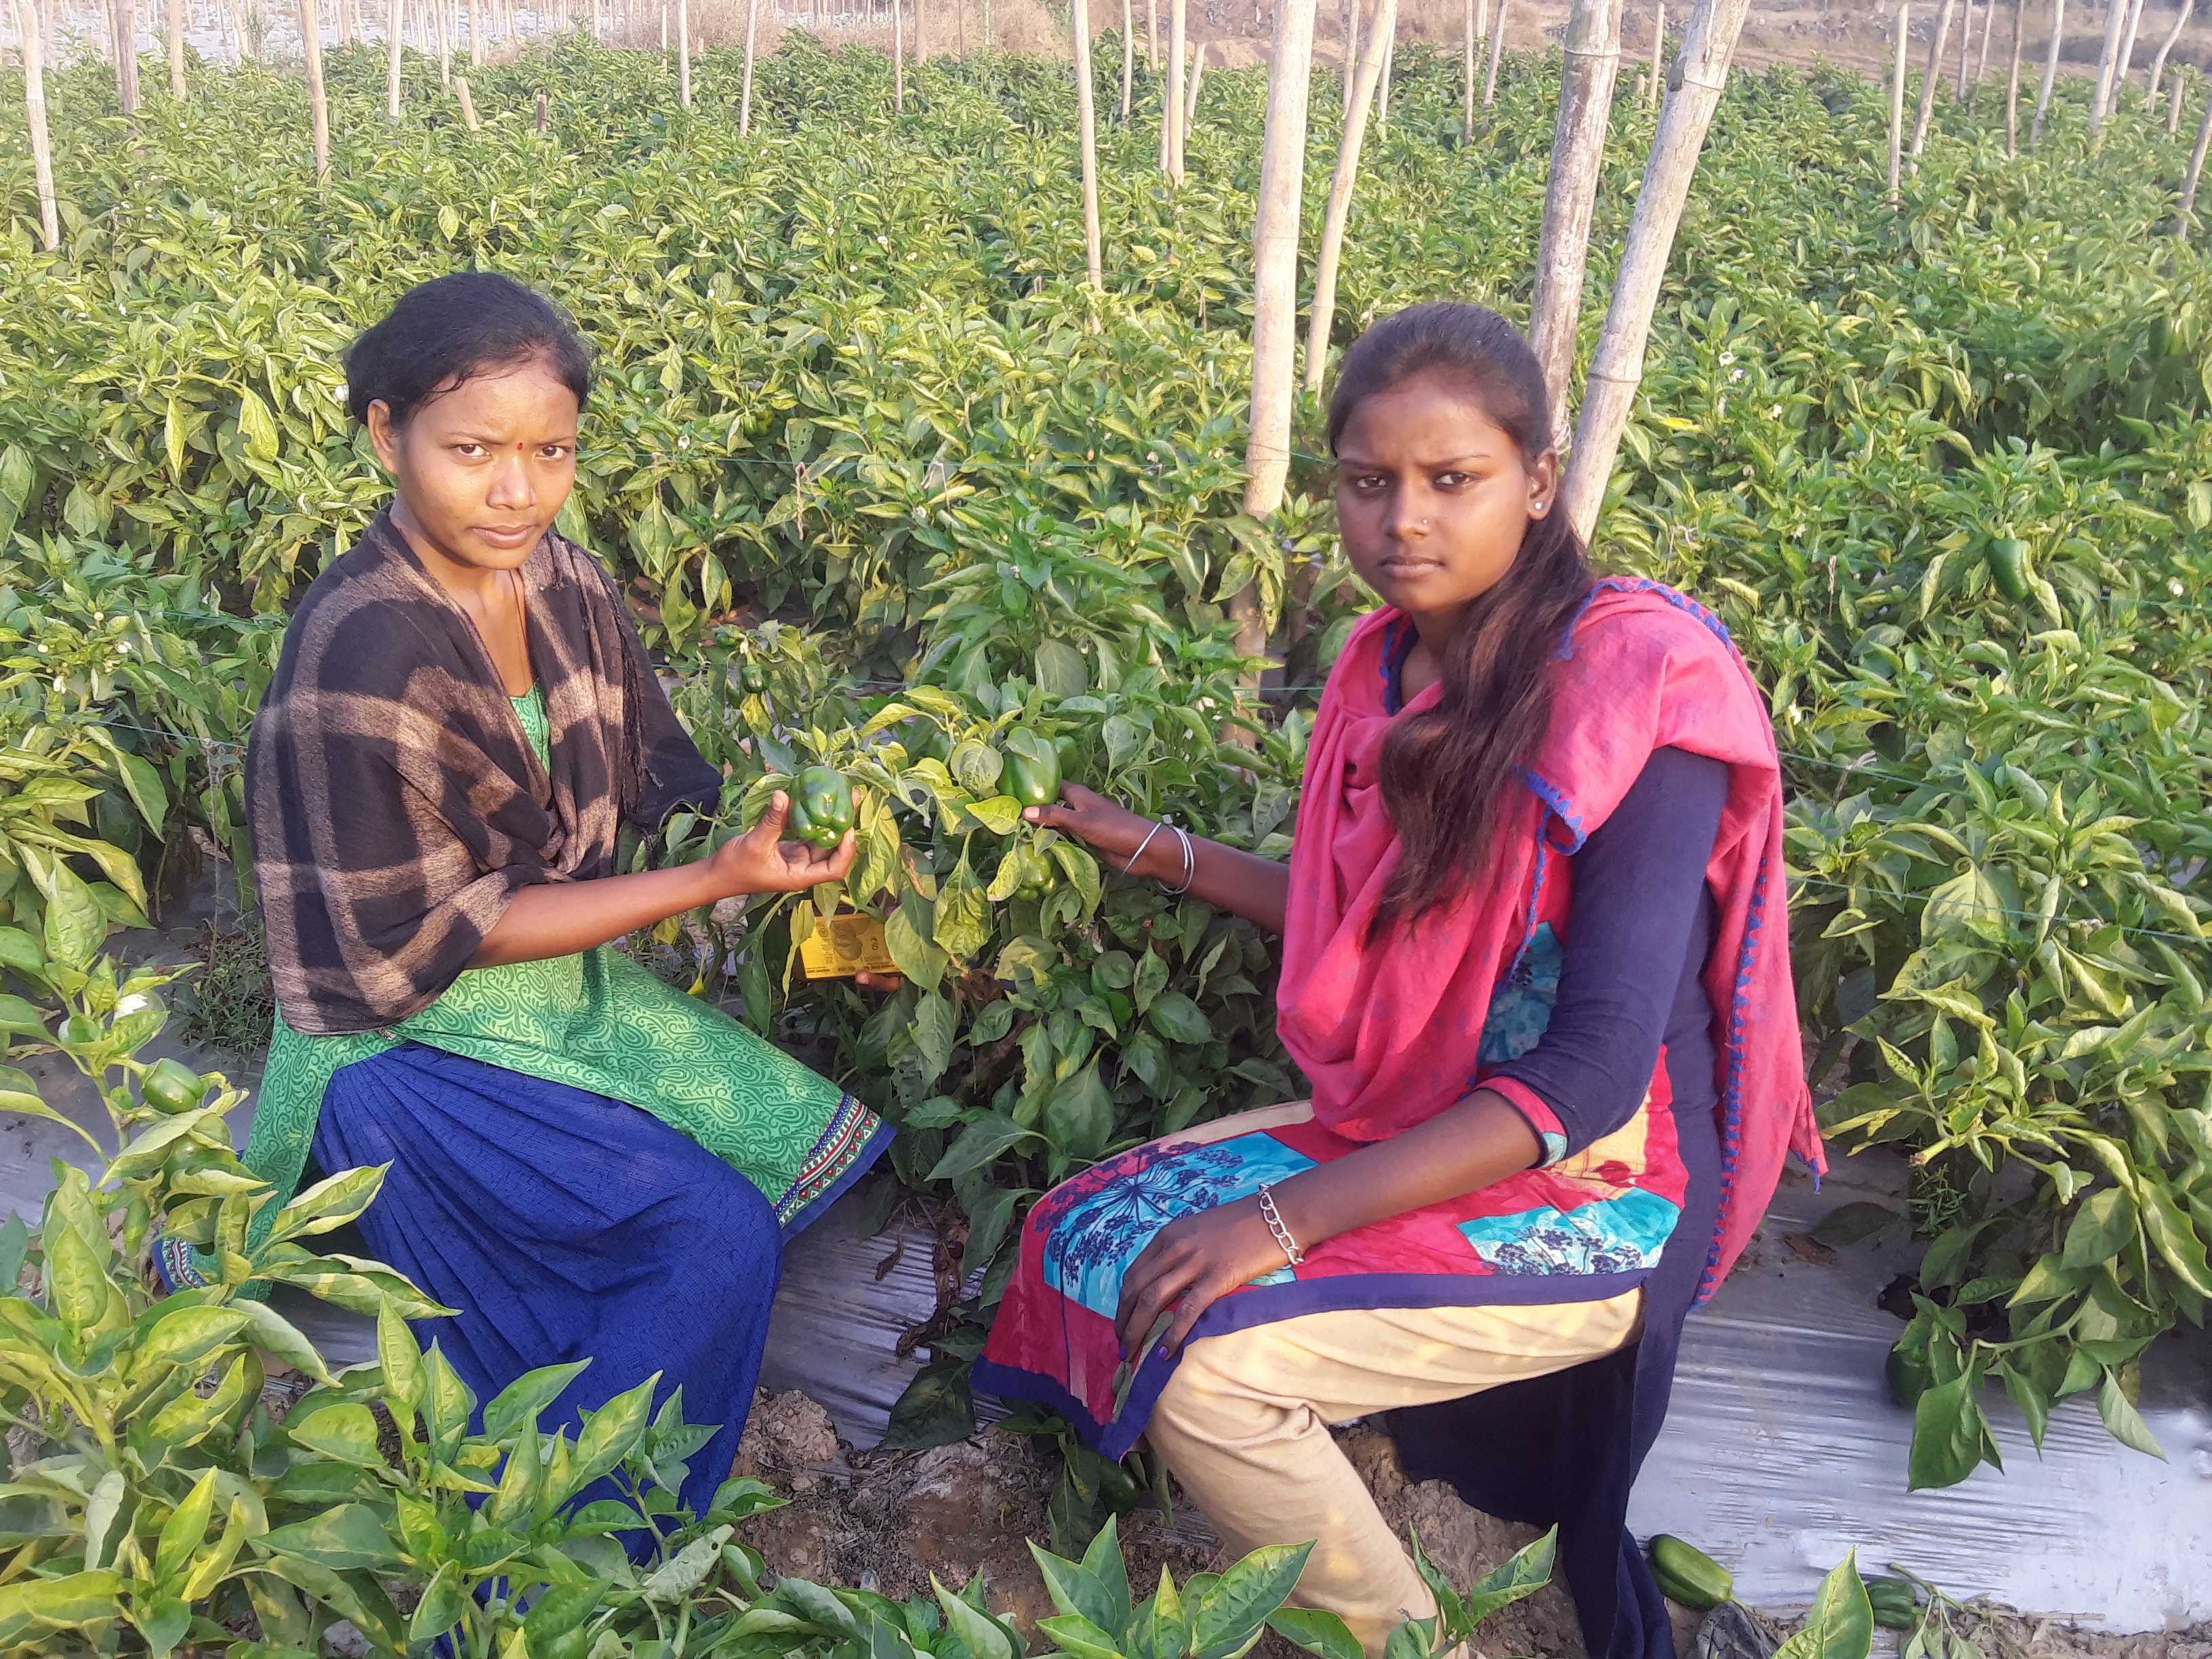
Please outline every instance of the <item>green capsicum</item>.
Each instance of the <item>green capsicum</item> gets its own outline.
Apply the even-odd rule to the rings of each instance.
[[[1663,1595],[1682,1606],[1697,1610],[1709,1609],[1733,1598],[1733,1575],[1709,1557],[1677,1537],[1662,1534],[1650,1540],[1649,1553],[1655,1577]]]
[[[141,1078],[141,1093],[145,1103],[167,1115],[177,1115],[196,1109],[210,1086],[206,1079],[174,1059],[161,1058]]]
[[[788,791],[789,804],[786,836],[825,849],[836,847],[854,823],[852,786],[842,774],[826,766],[811,766],[799,771]]]
[[[2030,599],[2032,577],[2028,564],[2028,545],[2025,541],[2014,538],[2002,538],[1991,541],[1987,550],[1986,562],[1997,590],[2008,602],[2025,603]]]
[[[1004,766],[1000,787],[1025,806],[1044,806],[1058,801],[1061,778],[1060,757],[1050,743],[1030,728],[1017,728],[1004,739]]]
[[[741,665],[739,675],[741,689],[748,694],[758,694],[767,690],[768,681],[765,672],[754,661],[749,659]]]
[[[1918,1621],[1917,1593],[1910,1580],[1892,1577],[1874,1577],[1863,1579],[1876,1626],[1898,1631],[1913,1630]]]

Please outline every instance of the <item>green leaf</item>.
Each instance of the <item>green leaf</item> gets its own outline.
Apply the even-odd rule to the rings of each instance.
[[[1923,1391],[1916,1403],[1914,1431],[1908,1462],[1908,1490],[1948,1486],[1965,1480],[1980,1463],[1987,1425],[1975,1395],[1975,1378],[1971,1371]]]
[[[1774,1659],[1865,1659],[1872,1646],[1875,1628],[1870,1598],[1856,1565],[1856,1549],[1848,1552],[1844,1561],[1826,1576],[1816,1594],[1804,1627],[1783,1644]]]
[[[267,406],[253,390],[246,389],[241,392],[238,428],[248,456],[259,462],[272,463],[277,459],[281,435]]]
[[[949,1065],[957,1037],[957,1012],[951,998],[931,990],[923,994],[916,1002],[908,1031],[921,1060],[921,1087],[926,1089],[935,1084]]]
[[[2139,1172],[2138,1182],[2145,1200],[2142,1215],[2146,1231],[2160,1254],[2185,1285],[2200,1297],[2212,1297],[2212,1265],[2208,1265],[2206,1249],[2163,1180],[2149,1170]]]
[[[1907,1218],[1888,1206],[1871,1202],[1853,1202],[1832,1209],[1812,1228],[1810,1236],[1818,1243],[1835,1249],[1859,1243],[1891,1228],[1905,1225]]]
[[[298,1194],[278,1212],[266,1243],[280,1243],[296,1237],[329,1232],[357,1218],[377,1196],[389,1164],[349,1170],[331,1176]]]
[[[377,1351],[387,1399],[411,1411],[420,1409],[426,1376],[420,1348],[406,1324],[388,1300],[379,1308],[377,1317]]]
[[[988,1113],[970,1122],[925,1177],[929,1181],[950,1181],[984,1167],[1019,1141],[1039,1138],[1004,1114]]]
[[[2136,1227],[2135,1205],[2128,1194],[2118,1188],[2105,1188],[2085,1198],[2068,1231],[2062,1265],[2073,1269],[2093,1267],[2117,1255],[2134,1238]]]
[[[218,1471],[211,1468],[204,1474],[183,1501],[178,1504],[161,1530],[156,1547],[154,1576],[157,1582],[167,1583],[183,1572],[206,1537],[212,1512]]]
[[[400,1551],[374,1510],[362,1504],[344,1504],[308,1519],[271,1529],[258,1540],[263,1548],[283,1555],[295,1557],[336,1572],[356,1569],[379,1570],[400,1565]]]
[[[2125,1446],[2165,1461],[2165,1454],[2132,1403],[2128,1401],[2116,1371],[2107,1367],[2098,1400],[2099,1412],[2110,1432]]]
[[[1114,1125],[1113,1103],[1100,1072],[1100,1061],[1094,1059],[1076,1073],[1055,1084],[1042,1118],[1048,1140],[1054,1150],[1077,1163],[1090,1163],[1103,1155],[1112,1138]]]
[[[722,1544],[731,1537],[733,1528],[726,1523],[693,1540],[658,1569],[644,1583],[641,1591],[648,1601],[673,1601],[689,1595],[702,1583],[717,1561]]]
[[[459,1562],[449,1559],[439,1565],[410,1620],[407,1639],[410,1647],[428,1644],[456,1625],[468,1609],[470,1596]]]
[[[1052,697],[1063,698],[1084,696],[1090,687],[1087,668],[1080,653],[1063,641],[1047,638],[1037,644],[1034,661],[1036,684]]]
[[[163,1315],[150,1326],[134,1358],[133,1365],[178,1365],[203,1359],[249,1327],[250,1316],[234,1306],[187,1306]]]
[[[0,1586],[0,1646],[15,1646],[39,1633],[112,1620],[120,1615],[124,1581],[118,1574],[106,1571],[87,1571],[52,1578],[33,1578]]]
[[[1073,1656],[1074,1659],[1122,1659],[1120,1643],[1093,1621],[1077,1614],[1066,1613],[1037,1620],[1037,1630],[1052,1640],[1057,1650]],[[1038,1547],[1031,1542],[1032,1552]]]
[[[131,1619],[146,1640],[149,1659],[165,1659],[187,1635],[194,1620],[191,1607],[179,1597],[156,1595],[140,1598],[131,1611]]]
[[[1196,1004],[1185,994],[1170,990],[1155,998],[1146,1015],[1150,1024],[1159,1035],[1170,1042],[1195,1046],[1212,1042],[1213,1029]]]
[[[1030,1540],[1028,1547],[1037,1565],[1052,1601],[1062,1614],[1073,1615],[1103,1629],[1118,1627],[1123,1610],[1115,1607],[1107,1589],[1086,1566],[1053,1554]]]
[[[1293,1644],[1319,1659],[1364,1659],[1364,1648],[1339,1614],[1326,1610],[1285,1607],[1268,1616],[1267,1625]]]
[[[284,1423],[285,1434],[296,1443],[338,1462],[362,1468],[380,1468],[385,1461],[379,1445],[380,1428],[368,1406],[351,1402],[339,1402],[322,1407]]]
[[[229,1305],[246,1315],[250,1328],[244,1333],[258,1351],[305,1374],[325,1386],[337,1386],[313,1342],[264,1301],[242,1299]]]
[[[916,928],[911,904],[903,902],[885,921],[886,948],[903,976],[926,990],[934,990],[942,981],[950,960],[945,951]]]
[[[1200,1599],[1193,1613],[1193,1650],[1199,1659],[1216,1659],[1240,1650],[1267,1619],[1281,1607],[1296,1586],[1313,1547],[1311,1543],[1262,1547],[1235,1563]]]
[[[1469,1628],[1499,1608],[1533,1594],[1548,1583],[1555,1566],[1558,1532],[1555,1526],[1473,1584],[1462,1598],[1465,1619]]]
[[[538,1368],[526,1373],[501,1390],[483,1410],[483,1432],[485,1439],[505,1443],[534,1425],[537,1418],[592,1362],[587,1359]]]
[[[560,1503],[615,1468],[635,1451],[649,1424],[653,1395],[661,1374],[657,1371],[640,1383],[608,1401],[605,1405],[584,1418],[579,1429],[569,1492],[559,1494],[553,1501]]]
[[[949,1632],[965,1644],[972,1659],[1018,1659],[1018,1648],[998,1623],[949,1589],[933,1574],[930,1582],[946,1620]]]
[[[44,957],[59,967],[81,970],[88,968],[106,937],[107,920],[94,894],[65,864],[28,848],[21,848],[25,866],[46,902],[44,920]]]
[[[883,1444],[888,1449],[916,1450],[953,1443],[977,1432],[968,1361],[947,1358],[926,1365],[907,1386],[891,1408]]]

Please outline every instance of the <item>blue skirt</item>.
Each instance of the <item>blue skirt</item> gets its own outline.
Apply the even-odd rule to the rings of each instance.
[[[659,1371],[656,1406],[680,1384],[686,1420],[720,1428],[691,1459],[680,1493],[684,1506],[702,1512],[730,1469],[756,1387],[781,1267],[781,1233],[770,1202],[737,1170],[644,1111],[608,1097],[410,1042],[338,1070],[325,1094],[312,1155],[325,1172],[388,1163],[383,1190],[358,1222],[368,1250],[459,1316],[416,1322],[412,1328],[426,1349],[434,1340],[483,1404],[527,1370],[582,1358],[592,1362],[540,1417],[548,1434]]]

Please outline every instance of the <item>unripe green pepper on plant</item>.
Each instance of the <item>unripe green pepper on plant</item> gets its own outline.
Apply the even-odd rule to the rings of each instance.
[[[197,1109],[209,1085],[207,1080],[174,1059],[162,1058],[150,1066],[141,1079],[141,1093],[145,1103],[167,1115],[177,1115]]]
[[[852,787],[842,775],[826,766],[811,766],[799,771],[788,791],[789,805],[786,836],[825,849],[836,847],[854,824],[854,816]]]
[[[1663,1595],[1681,1605],[1697,1610],[1709,1609],[1733,1598],[1733,1576],[1717,1563],[1681,1539],[1668,1534],[1658,1534],[1650,1540],[1649,1553],[1654,1575]]]
[[[1867,1577],[1863,1583],[1870,1603],[1875,1624],[1882,1628],[1902,1631],[1913,1629],[1918,1622],[1917,1593],[1910,1580],[1892,1577]]]
[[[1025,806],[1044,806],[1058,801],[1061,780],[1060,757],[1052,744],[1032,729],[1023,727],[1010,732],[1003,740],[1004,766],[1000,787]]]
[[[2028,565],[2028,545],[2025,541],[2014,538],[1998,538],[1990,544],[1985,557],[1996,587],[2005,599],[2014,603],[2026,603],[2032,596],[2032,578]]]

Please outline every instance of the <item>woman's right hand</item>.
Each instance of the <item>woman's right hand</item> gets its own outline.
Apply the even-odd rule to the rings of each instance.
[[[1024,809],[1024,817],[1029,823],[1072,836],[1096,850],[1115,872],[1123,872],[1141,846],[1144,849],[1144,866],[1132,872],[1166,878],[1181,878],[1179,844],[1175,836],[1164,830],[1155,834],[1156,823],[1085,786],[1070,782],[1062,784],[1060,803]],[[1175,856],[1170,861],[1161,860],[1163,849]],[[1143,846],[1149,835],[1151,846]]]

